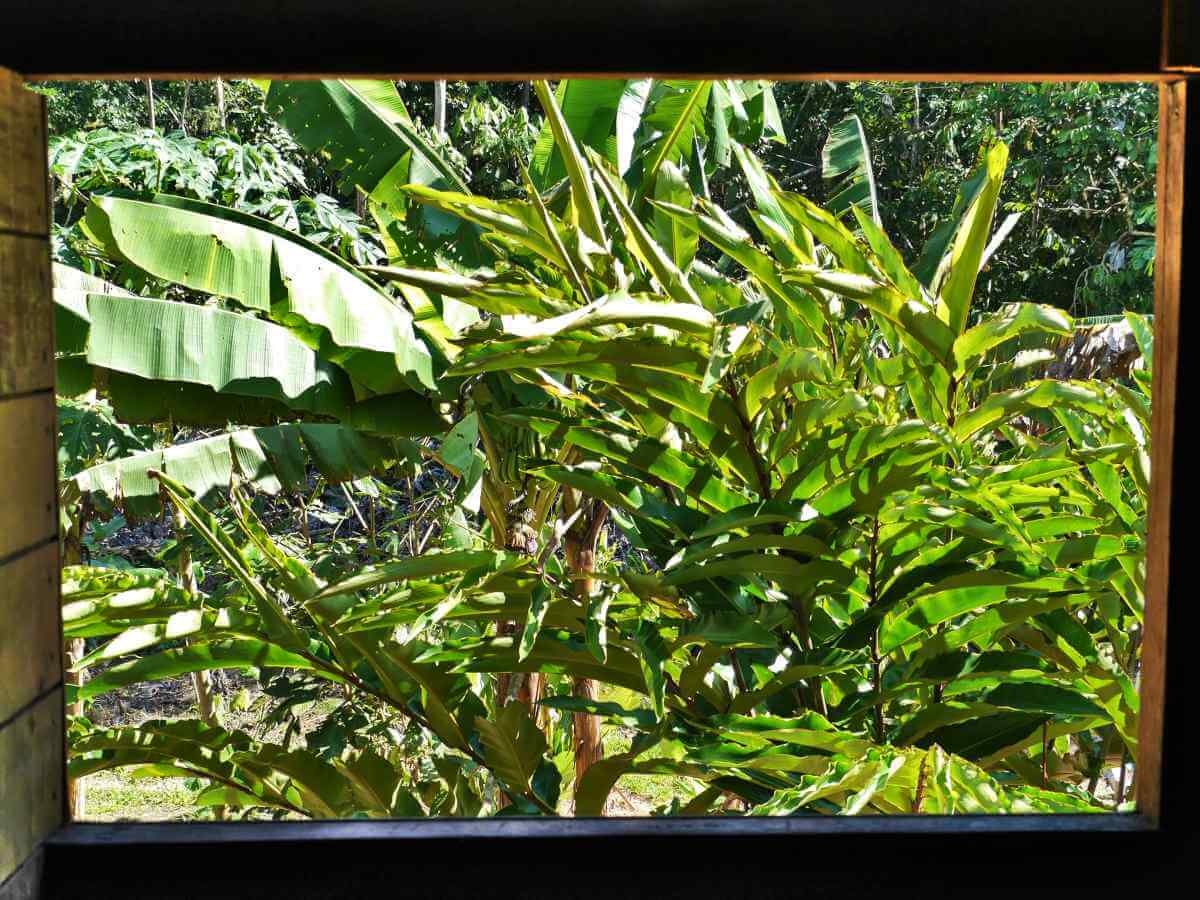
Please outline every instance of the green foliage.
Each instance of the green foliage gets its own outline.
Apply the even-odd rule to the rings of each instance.
[[[171,501],[224,586],[207,596],[148,571],[68,570],[63,584],[66,636],[104,638],[84,663],[114,663],[73,693],[88,700],[137,682],[218,669],[257,671],[278,695],[277,717],[331,688],[345,701],[299,748],[191,722],[104,731],[76,723],[74,774],[138,764],[155,776],[190,774],[212,784],[200,801],[255,816],[555,814],[579,714],[623,730],[629,741],[570,787],[576,815],[601,814],[622,777],[669,778],[694,787],[670,811],[705,814],[724,796],[753,815],[1097,811],[1094,772],[1137,755],[1137,650],[1142,612],[1149,463],[1149,328],[1130,315],[1145,363],[1124,381],[1010,379],[1023,341],[1056,341],[1073,332],[1074,320],[1054,305],[993,300],[1007,282],[990,274],[1020,232],[1003,218],[1009,146],[984,135],[970,146],[971,166],[942,176],[937,215],[916,242],[894,228],[893,161],[868,153],[869,114],[836,129],[826,148],[833,210],[800,195],[750,149],[782,134],[790,105],[757,82],[566,82],[532,86],[546,118],[519,181],[488,173],[498,197],[472,193],[469,176],[388,82],[270,83],[266,106],[365,197],[389,265],[359,268],[261,218],[176,197],[92,199],[86,232],[108,257],[216,300],[203,304],[130,296],[79,277],[59,285],[61,354],[96,370],[86,382],[109,392],[130,376],[146,398],[173,384],[199,392],[235,423],[266,403],[274,417],[338,420],[295,427],[329,481],[374,468],[370,453],[326,470],[309,433],[439,436],[422,450],[453,478],[438,543],[401,558],[354,548],[330,561],[269,533],[238,486],[227,511],[212,506],[226,484],[244,479],[267,492],[298,481],[303,458],[272,449],[289,426],[243,430],[106,464],[122,475],[72,484],[112,503],[134,482]],[[523,147],[531,131],[519,113],[486,139]],[[620,702],[574,692],[581,679],[621,692]],[[184,351],[195,334],[230,352],[198,357]],[[727,208],[724,183],[745,200],[746,227]]]
[[[883,224],[904,256],[915,258],[949,211],[960,180],[976,165],[976,150],[993,140],[1004,140],[1012,157],[1000,200],[1002,215],[1021,214],[1013,231],[983,273],[978,305],[989,310],[1016,297],[1056,305],[1078,316],[1152,310],[1157,118],[1157,88],[1151,84],[1048,83],[931,84],[860,82],[846,84],[793,82],[776,85],[775,94],[790,140],[786,146],[762,148],[767,162],[788,187],[816,199],[833,197],[822,183],[821,142],[849,113],[859,116],[869,140]],[[716,179],[711,189],[728,210],[737,207],[746,194],[734,180]]]
[[[341,208],[333,197],[320,193],[310,195],[303,170],[271,144],[243,144],[221,133],[201,140],[176,131],[166,134],[148,130],[118,131],[101,128],[54,136],[49,147],[49,165],[62,211],[55,219],[58,226],[56,248],[58,261],[77,264],[81,240],[77,209],[88,195],[127,192],[146,197],[163,192],[227,206],[262,217],[289,230],[296,231],[355,263],[379,262],[383,251],[369,230],[353,211]]]
[[[153,442],[153,435],[148,428],[126,425],[116,419],[110,405],[102,401],[73,400],[59,396],[57,407],[59,440],[58,445],[58,473],[60,479],[74,477],[82,470],[98,463],[120,458],[148,449]]]

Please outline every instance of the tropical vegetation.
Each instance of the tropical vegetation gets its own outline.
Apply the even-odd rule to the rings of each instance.
[[[1137,750],[1138,654],[1144,594],[1152,336],[1145,291],[1153,261],[1153,123],[1142,88],[989,86],[953,102],[939,95],[881,139],[880,109],[920,87],[623,79],[542,82],[468,94],[451,129],[426,128],[405,84],[347,81],[238,83],[256,135],[162,133],[135,120],[58,134],[50,149],[55,184],[64,636],[72,646],[71,778],[112,770],[194,780],[196,806],[220,817],[354,817],[606,814],[634,778],[663,785],[655,815],[719,815],[1097,811],[1126,804]],[[105,725],[88,712],[101,697],[180,675],[192,678],[197,716]],[[1082,328],[1122,328],[1134,350],[1103,378],[1055,367]],[[253,734],[232,724],[237,706],[212,681],[223,670],[251,674],[273,732]],[[105,529],[168,521],[170,537],[135,566],[102,550]],[[1124,160],[1088,189],[1080,172],[1107,154]],[[336,527],[312,534],[330,492],[342,499]],[[1004,201],[1012,180],[1038,199]],[[1056,203],[1098,212],[1074,222]],[[1101,134],[1114,116],[1125,116],[1119,137]],[[1084,106],[1069,128],[1052,116]]]

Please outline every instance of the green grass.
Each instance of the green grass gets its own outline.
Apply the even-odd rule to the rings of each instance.
[[[614,791],[618,789],[628,793],[638,806],[648,806],[647,812],[661,806],[665,806],[677,799],[683,804],[705,788],[701,783],[688,777],[669,775],[624,775],[618,781]],[[631,735],[621,728],[605,725],[600,729],[605,758],[628,751],[631,744]],[[627,708],[648,707],[647,699],[627,689],[602,684],[599,691],[601,700],[615,702]]]
[[[192,802],[198,791],[188,786],[190,779],[182,778],[135,777],[133,768],[102,772],[86,777],[86,819],[90,821],[114,821],[127,820],[150,821],[189,820],[197,819],[202,812]],[[704,789],[702,784],[690,778],[666,775],[625,775],[618,781],[615,792],[622,796],[614,805],[613,814],[646,814],[677,799],[683,804]],[[605,758],[628,751],[631,740],[630,731],[605,724],[601,731]],[[630,708],[647,705],[645,699],[631,691],[601,684],[600,698]],[[228,727],[245,729],[266,738],[255,714],[245,710],[226,710]],[[340,702],[335,698],[325,698],[317,702],[306,717],[318,722]],[[570,779],[574,768],[569,765],[564,770],[563,812],[569,809]],[[274,731],[282,731],[283,726],[276,726]]]
[[[86,777],[85,819],[89,821],[117,821],[122,820],[157,821],[194,819],[197,811],[191,802],[196,792],[187,786],[188,778],[158,778],[132,777],[132,769],[102,772]]]

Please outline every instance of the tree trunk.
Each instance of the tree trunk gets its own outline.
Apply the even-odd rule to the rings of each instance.
[[[227,130],[226,109],[223,82],[222,78],[217,78],[215,83],[216,91],[216,98],[219,123],[222,131]]]
[[[601,738],[599,717],[587,713],[575,712],[573,716],[573,724],[576,789],[591,766],[603,759],[603,747]],[[598,688],[595,680],[584,678],[574,678],[573,683],[573,697],[593,701],[598,700]]]
[[[174,520],[176,538],[179,543],[179,553],[177,573],[177,581],[180,587],[194,597],[198,590],[193,569],[190,548],[186,542],[186,518],[176,509]],[[192,672],[191,678],[197,702],[198,716],[201,722],[210,727],[221,727],[221,721],[214,704],[211,674],[206,671]],[[215,806],[213,810],[216,819],[225,819],[225,807]]]
[[[914,87],[913,120],[911,131],[912,135],[911,144],[912,167],[914,174],[919,175],[921,151],[920,142],[920,127],[921,107],[920,84],[916,83]]]
[[[496,706],[499,710],[511,701],[527,705],[537,721],[540,711],[538,705],[544,693],[544,678],[542,673],[529,673],[502,673],[497,676],[496,697]],[[531,552],[522,517],[515,513],[509,515],[507,531],[505,535],[505,548],[522,553]],[[497,627],[497,636],[515,636],[518,630],[515,621],[500,622]],[[511,805],[508,797],[501,792],[497,799],[497,809]],[[538,720],[539,727],[543,724]]]
[[[67,778],[67,804],[71,821],[83,821],[86,813],[86,784],[82,779]],[[68,642],[66,655],[68,670],[65,676],[66,683],[81,688],[86,678],[85,670],[74,672],[69,670],[85,655],[85,640],[80,638]],[[77,701],[67,706],[66,711],[68,718],[80,716],[83,714],[83,701]]]
[[[438,80],[434,82],[434,95],[433,122],[435,131],[440,135],[445,135],[446,131],[446,96],[447,82],[443,80]]]
[[[568,569],[576,578],[574,586],[577,601],[585,611],[596,586],[593,577],[598,541],[608,514],[608,506],[595,501],[589,515],[581,518],[564,537],[564,554]],[[577,711],[573,716],[576,790],[590,767],[604,757],[598,716]],[[586,678],[574,678],[573,696],[590,700],[599,699],[596,682]]]
[[[177,511],[175,515],[175,526],[176,536],[180,547],[177,572],[177,584],[194,597],[198,590],[193,570],[190,550],[185,541],[186,519]],[[207,725],[219,727],[221,723],[214,707],[211,674],[206,671],[197,671],[191,675],[196,696],[199,719]]]
[[[90,511],[85,501],[80,507],[64,539],[62,561],[63,566],[79,565],[82,560],[82,538]],[[86,783],[81,779],[67,778],[67,805],[70,821],[80,821],[84,818],[86,809]],[[85,641],[81,637],[67,641],[66,655],[67,671],[63,680],[68,684],[81,688],[86,678],[86,671],[73,672],[69,670],[85,655]],[[83,701],[77,701],[66,707],[67,718],[81,716],[83,712]]]
[[[147,94],[147,104],[149,123],[149,127],[152,131],[156,129],[156,116],[155,103],[152,83],[152,79],[145,79],[146,90]]]

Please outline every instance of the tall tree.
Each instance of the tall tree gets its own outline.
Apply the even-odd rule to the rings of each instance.
[[[227,130],[226,104],[225,101],[224,87],[222,79],[218,77],[215,82],[217,108],[220,127],[222,131]]]
[[[156,115],[155,102],[152,79],[145,79],[148,117],[149,121],[149,126],[151,130],[156,130]]]
[[[434,84],[434,102],[433,123],[435,131],[441,136],[446,135],[446,97],[447,81],[438,79]]]

